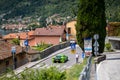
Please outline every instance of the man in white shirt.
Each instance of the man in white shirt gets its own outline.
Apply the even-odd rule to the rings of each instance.
[[[76,63],[78,63],[79,56],[77,52],[76,55]]]

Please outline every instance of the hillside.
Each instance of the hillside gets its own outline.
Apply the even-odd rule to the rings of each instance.
[[[109,21],[116,22],[114,21],[120,22],[120,0],[105,0],[106,6],[106,17]]]
[[[40,16],[45,17],[52,16],[54,14],[60,14],[62,16],[74,16],[71,11],[73,10],[71,9],[75,9],[76,6],[77,8],[77,0],[1,0],[0,3],[0,14],[4,15],[3,19],[4,17],[5,19],[12,18],[13,18],[17,16],[23,16],[21,17],[30,16]]]
[[[47,18],[51,16],[58,15],[61,17],[73,18],[75,17],[77,13],[77,9],[78,3],[79,0],[0,0],[0,22],[6,22],[4,21],[8,19],[15,18],[13,19],[17,18],[32,17],[32,19],[37,18],[39,18],[39,22],[45,23],[46,18]],[[120,7],[119,3],[120,5],[120,0],[105,0],[106,6],[106,17],[108,20],[109,21],[120,21]]]

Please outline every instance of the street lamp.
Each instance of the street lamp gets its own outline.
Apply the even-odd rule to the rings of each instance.
[[[25,39],[24,44],[26,47],[26,51],[28,51],[28,44],[29,46],[28,37],[28,32],[26,32],[26,41]]]
[[[11,53],[13,58],[13,71],[16,67],[15,64],[15,60],[16,48],[14,45],[11,49]]]
[[[26,51],[28,51],[28,40],[27,38],[24,42],[24,44],[26,47]]]

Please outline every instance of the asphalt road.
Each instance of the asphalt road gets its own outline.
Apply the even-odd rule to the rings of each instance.
[[[38,64],[39,64],[33,67],[33,68],[39,69],[39,68],[49,68],[50,66],[56,66],[57,68],[61,70],[64,70],[64,69],[70,68],[71,66],[73,66],[74,64],[76,64],[75,54],[72,54],[71,51],[70,47],[66,49],[64,49],[64,51],[57,51],[58,52],[57,54],[64,54],[69,57],[68,58],[69,60],[66,62],[65,63],[54,63],[52,62],[52,57],[51,57]],[[81,62],[82,58],[81,58],[81,53],[82,53],[82,51],[81,48],[78,46],[76,48],[76,52],[79,53],[79,62]],[[56,52],[55,53],[56,53]],[[53,53],[54,54],[54,53]],[[55,55],[54,56],[55,56]]]
[[[100,63],[97,67],[97,80],[120,80],[120,53],[114,53],[112,54],[107,54],[107,60],[104,61]]]

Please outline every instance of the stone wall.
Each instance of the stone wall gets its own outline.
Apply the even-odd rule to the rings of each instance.
[[[112,49],[115,50],[120,50],[120,41],[113,40],[109,40],[109,41],[111,44]]]
[[[40,57],[41,59],[46,57],[53,53],[54,52],[61,49],[68,47],[70,44],[69,42],[64,42],[66,43],[62,43],[58,45],[55,45],[49,48],[44,50],[45,51],[40,52]]]
[[[31,59],[32,57],[31,61],[38,60],[38,59],[42,59],[48,56],[56,51],[67,47],[70,46],[70,42],[69,41],[67,42],[61,43],[57,45],[52,46],[46,49],[41,52],[34,54],[31,55]],[[38,55],[39,53],[39,57]],[[37,54],[37,58],[36,56]]]

